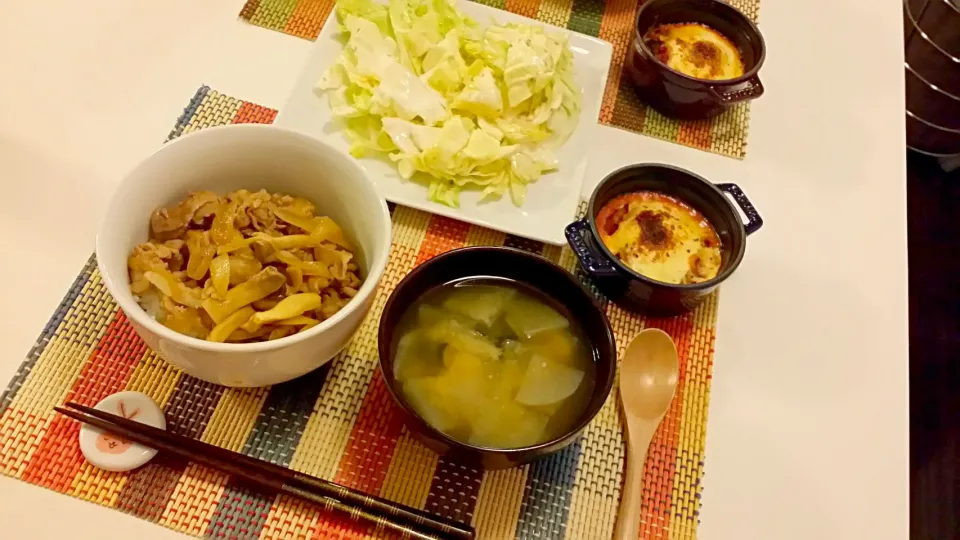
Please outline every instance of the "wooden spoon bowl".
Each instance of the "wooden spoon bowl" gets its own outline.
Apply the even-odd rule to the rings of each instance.
[[[627,462],[618,520],[614,536],[615,540],[637,540],[640,521],[642,476],[648,449],[656,430],[669,408],[675,394],[679,376],[679,363],[677,349],[671,337],[660,329],[645,329],[636,335],[626,350],[620,364],[620,394],[626,429]]]

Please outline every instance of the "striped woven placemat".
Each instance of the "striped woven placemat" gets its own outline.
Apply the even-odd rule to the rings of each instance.
[[[628,49],[632,41],[637,10],[644,0],[474,0],[480,3],[609,41],[613,46],[613,56],[600,114],[601,123],[738,159],[745,158],[749,125],[750,106],[748,102],[739,104],[718,117],[701,121],[684,121],[667,118],[641,102],[624,70]],[[253,24],[311,40],[316,39],[336,0],[248,0],[240,13],[241,18]],[[757,20],[761,0],[726,0],[752,19]]]
[[[128,473],[106,472],[86,463],[78,450],[78,424],[54,414],[51,407],[69,400],[90,405],[122,389],[142,391],[159,402],[173,431],[475,525],[481,538],[593,539],[611,536],[621,488],[623,457],[620,420],[614,394],[580,439],[557,454],[521,468],[486,472],[440,458],[408,434],[377,370],[376,330],[381,308],[397,282],[413,267],[437,254],[466,245],[509,245],[541,254],[574,271],[572,252],[400,206],[392,206],[394,237],[390,259],[374,305],[351,344],[326,367],[288,383],[261,389],[229,389],[186,376],[149,351],[106,291],[93,258],[85,265],[0,400],[0,473],[122,511],[191,535],[221,538],[362,538],[370,535],[364,525],[325,512],[296,500],[248,490],[227,476],[195,464],[179,462],[160,455],[146,466]],[[716,309],[715,294],[693,314],[671,319],[643,319],[602,300],[621,350],[636,332],[651,325],[664,329],[676,339],[681,360],[680,385],[674,402],[652,444],[644,473],[642,538],[694,538],[698,521]],[[200,88],[171,133],[170,138],[211,125],[247,122],[271,123],[276,111]]]

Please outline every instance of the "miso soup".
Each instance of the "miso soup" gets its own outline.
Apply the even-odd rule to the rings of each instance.
[[[406,402],[431,426],[460,441],[487,448],[518,448],[546,442],[566,432],[578,421],[592,394],[596,373],[595,362],[583,331],[563,306],[528,286],[500,278],[468,278],[433,288],[412,304],[400,319],[395,346],[394,373]]]

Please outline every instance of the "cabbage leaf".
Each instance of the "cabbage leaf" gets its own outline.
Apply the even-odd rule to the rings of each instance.
[[[492,25],[484,28],[457,10],[453,0],[391,0],[387,6],[368,0],[338,0],[335,10],[344,42],[343,53],[316,85],[317,93],[326,94],[333,116],[351,144],[351,154],[357,157],[381,155],[394,162],[401,179],[419,178],[427,182],[429,200],[454,207],[459,206],[461,189],[480,190],[484,199],[496,199],[508,194],[518,207],[524,203],[528,185],[557,168],[556,152],[577,127],[581,106],[581,92],[574,82],[573,57],[564,34],[548,32],[542,26],[518,24]]]

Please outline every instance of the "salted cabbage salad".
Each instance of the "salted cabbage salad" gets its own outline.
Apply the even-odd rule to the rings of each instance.
[[[508,191],[515,205],[523,205],[528,185],[558,166],[555,153],[575,129],[581,108],[581,92],[574,82],[573,58],[565,35],[546,31],[540,26],[512,24],[483,27],[457,10],[452,0],[391,0],[388,6],[368,0],[338,0],[335,10],[345,42],[343,53],[317,84],[316,91],[327,95],[333,115],[351,143],[351,153],[356,157],[385,154],[396,166],[400,177],[429,182],[428,199],[453,207],[458,207],[462,188],[482,190],[482,198],[500,198]]]

